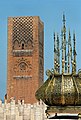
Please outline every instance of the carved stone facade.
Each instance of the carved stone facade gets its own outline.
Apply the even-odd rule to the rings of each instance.
[[[16,101],[19,99],[20,100],[24,99],[25,103],[30,103],[32,104],[36,102],[35,93],[36,91],[43,82],[44,72],[44,31],[44,27],[43,23],[38,16],[29,16],[25,17],[9,17],[8,20],[8,71],[7,88],[7,99],[9,103],[11,97],[15,97]]]

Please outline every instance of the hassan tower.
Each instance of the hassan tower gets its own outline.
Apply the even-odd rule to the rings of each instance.
[[[25,17],[9,17],[8,20],[8,61],[7,66],[8,64],[7,80],[7,101],[10,102],[10,98],[13,97],[15,98],[16,102],[19,100],[23,101],[24,99],[25,103],[30,103],[32,104],[36,102],[37,101],[35,97],[35,93],[38,88],[42,85],[44,80],[43,81],[44,73],[44,41],[44,25],[43,23],[38,16],[29,16]]]

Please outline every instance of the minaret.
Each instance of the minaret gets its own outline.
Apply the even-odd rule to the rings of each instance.
[[[76,51],[76,42],[75,33],[73,33],[73,69],[72,67],[73,71],[73,74],[77,73],[76,72],[76,54],[77,56]]]
[[[64,46],[63,44],[64,48],[63,46],[64,52],[64,58],[65,64],[64,65],[65,73],[67,73],[67,62],[66,49],[66,28],[65,23],[66,19],[65,21],[65,15],[63,13],[63,42]]]

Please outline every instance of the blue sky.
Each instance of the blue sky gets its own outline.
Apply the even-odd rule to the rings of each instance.
[[[71,35],[75,29],[76,34],[77,46],[77,71],[80,67],[81,68],[81,47],[81,0],[0,0],[0,98],[3,99],[6,92],[7,71],[7,43],[7,18],[10,16],[40,16],[41,19],[44,23],[44,68],[46,72],[46,69],[51,69],[53,66],[53,32],[55,31],[59,33],[59,35],[61,34],[60,31],[61,31],[62,23],[62,16],[63,12],[64,12],[66,16],[66,20],[67,32],[68,34],[68,30],[70,27],[71,31]],[[44,79],[46,79],[46,76],[44,71]]]

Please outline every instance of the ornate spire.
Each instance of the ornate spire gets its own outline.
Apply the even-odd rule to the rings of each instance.
[[[77,56],[76,51],[76,42],[75,33],[73,33],[73,69],[72,67],[73,71],[72,71],[74,75],[76,72],[76,54]]]
[[[56,38],[55,32],[54,34],[54,72],[60,73],[60,53],[59,40],[58,33]]]
[[[56,42],[55,31],[54,34],[54,72],[56,72]]]
[[[70,64],[72,53],[72,52],[71,39],[70,30],[69,30],[68,43],[68,73],[70,73]]]
[[[73,35],[73,48],[72,50],[71,37],[70,31],[69,29],[68,40],[67,42],[66,38],[67,40],[66,35],[66,27],[65,23],[66,19],[65,21],[65,16],[63,13],[63,26],[61,32],[61,41],[62,41],[61,45],[62,55],[61,53],[62,59],[62,74],[66,73],[70,74],[71,68],[72,68],[72,73],[75,74],[76,72],[76,45],[75,32]],[[54,72],[56,73],[60,73],[60,51],[59,38],[58,34],[55,34],[54,32]],[[72,67],[71,66],[72,64]]]
[[[65,59],[64,57],[65,61],[65,73],[67,73],[67,62],[66,49],[66,27],[65,23],[66,19],[65,21],[65,15],[63,13],[63,33],[64,45],[64,53]]]
[[[65,20],[66,22],[65,18],[65,14],[63,12],[63,24],[65,27]]]
[[[57,72],[58,71],[59,74],[60,72],[60,52],[59,41],[59,37],[57,33],[57,58],[58,68]]]
[[[62,73],[65,73],[63,72],[67,73],[67,62],[66,49],[66,28],[65,23],[66,19],[65,21],[65,15],[63,13],[63,27],[61,32],[62,36]]]
[[[61,45],[62,51],[62,75],[64,72],[64,47],[63,34],[63,30],[61,30],[61,34],[62,46]]]

